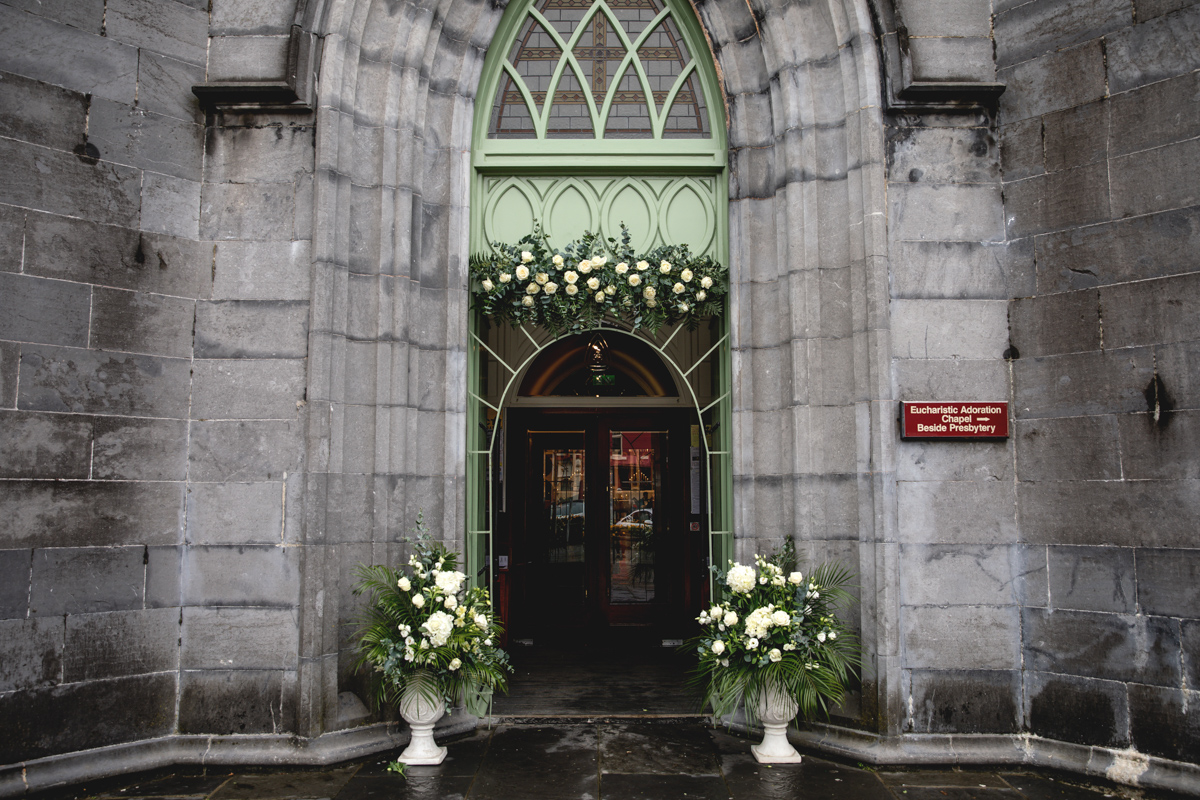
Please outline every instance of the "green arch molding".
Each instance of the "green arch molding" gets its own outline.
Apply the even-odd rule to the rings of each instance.
[[[687,0],[515,0],[506,11],[484,61],[472,132],[471,252],[484,252],[493,241],[514,242],[540,222],[552,246],[562,246],[589,230],[616,237],[622,223],[629,226],[635,250],[643,253],[663,244],[687,244],[692,250],[728,264],[728,196],[725,103],[706,38]],[[539,352],[556,340],[545,331],[523,329],[521,352],[506,352],[472,313],[470,320],[467,420],[467,563],[472,581],[492,584],[493,476],[494,442],[512,387]],[[649,336],[611,328],[647,341],[686,387],[689,374],[706,360],[718,375],[710,403],[690,391],[690,404],[702,425],[706,415],[717,424],[712,442],[704,441],[710,482],[706,488],[710,558],[721,564],[732,553],[731,382],[729,320],[722,320],[716,343],[695,361],[693,342],[679,352],[693,353],[684,363],[667,350],[681,328]],[[482,365],[490,357],[504,376],[503,385],[483,389]],[[676,351],[691,334],[684,332],[675,343]]]

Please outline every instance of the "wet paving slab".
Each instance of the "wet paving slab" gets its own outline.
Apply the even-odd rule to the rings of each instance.
[[[1005,767],[994,769],[876,769],[806,753],[801,764],[767,765],[757,763],[748,750],[754,740],[720,729],[715,730],[696,719],[506,724],[445,740],[450,752],[442,765],[409,767],[403,778],[386,770],[399,751],[325,768],[185,767],[106,779],[28,797],[51,800],[680,800],[989,800],[1182,800],[1184,795],[1108,784],[1074,776]]]

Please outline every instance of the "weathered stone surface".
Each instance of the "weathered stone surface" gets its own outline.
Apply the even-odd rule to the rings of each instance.
[[[140,208],[141,173],[137,169],[102,161],[90,163],[73,154],[0,138],[0,161],[6,164],[6,169],[0,173],[0,196],[10,203],[48,212],[84,218],[110,224],[137,227]]]
[[[932,360],[918,359],[895,359],[894,365],[898,399],[914,401],[954,397],[962,398],[1001,399],[1008,397],[1009,393],[1007,364],[999,359],[983,360],[943,359]]]
[[[892,283],[892,296],[899,299],[937,298],[958,299],[996,299],[1033,294],[1031,265],[1033,261],[1032,242],[1027,240],[1004,243],[972,242],[893,242],[890,252]]]
[[[949,608],[926,607],[919,610],[910,609],[901,615],[901,630],[903,645],[903,661],[905,667],[960,670],[982,669],[993,670],[1012,670],[1020,664],[1019,637],[1020,624],[1016,606],[954,606]]]
[[[1080,106],[1049,114],[1042,118],[1046,172],[1053,172],[1085,165],[1105,160],[1109,154],[1109,106],[1105,100]]]
[[[1028,608],[1023,610],[1026,669],[1110,680],[1172,686],[1180,681],[1180,646],[1176,622],[1160,617],[1131,616],[1092,612]]]
[[[1004,180],[1011,181],[1042,174],[1045,170],[1044,161],[1043,123],[1040,116],[1005,124],[1000,127],[1000,138],[999,143]]]
[[[997,143],[993,132],[987,128],[915,128],[904,127],[892,129],[888,138],[890,173],[892,182],[931,183],[991,183],[999,180],[1000,176],[997,155]]]
[[[194,361],[192,412],[193,419],[296,419],[299,407],[305,396],[305,361],[280,359],[245,359],[223,360],[212,359]]]
[[[175,731],[176,673],[157,674],[75,684],[14,693],[0,696],[0,713],[9,723],[0,727],[0,762],[8,764],[51,755],[167,735]]]
[[[1016,468],[1018,479],[1024,481],[1070,480],[1116,480],[1122,478],[1122,464],[1117,435],[1117,418],[1109,415],[1015,421],[1013,433],[1016,439]]]
[[[980,36],[976,37],[945,37],[911,38],[909,44],[913,75],[916,80],[963,82],[992,82],[995,78],[995,67],[993,55],[993,44],[990,37]]]
[[[43,276],[106,286],[187,297],[207,297],[211,288],[213,246],[209,243],[191,242],[178,238],[70,218],[31,212],[26,227],[25,248],[26,272]]]
[[[181,687],[179,701],[179,733],[235,734],[270,733],[288,729],[284,714],[294,709],[295,673],[275,670],[215,670],[211,671],[185,671],[181,673]]]
[[[73,347],[86,347],[88,325],[88,307],[91,296],[91,287],[4,272],[0,272],[0,338],[17,341]]]
[[[202,66],[146,51],[139,53],[138,72],[138,106],[153,112],[200,124],[204,123],[204,115],[197,99],[191,91],[191,87],[204,82],[204,70]]]
[[[182,567],[183,603],[192,606],[222,606],[239,605],[293,608],[299,596],[299,553],[297,549],[278,546],[193,546],[185,549]]]
[[[1183,653],[1185,681],[1187,686],[1195,686],[1200,685],[1200,622],[1192,620],[1182,620],[1181,625],[1182,636],[1181,643]]]
[[[1200,692],[1133,684],[1128,687],[1131,743],[1138,751],[1178,761],[1193,761],[1200,750],[1200,716],[1192,711],[1200,701]]]
[[[23,349],[18,405],[21,409],[62,412],[84,412],[141,416],[186,418],[188,405],[189,364],[187,360],[44,346],[28,346]]]
[[[1019,723],[1020,673],[1006,670],[912,670],[911,675],[911,731],[917,733],[1015,733]]]
[[[205,149],[205,179],[213,183],[293,183],[300,175],[313,170],[314,127],[276,123],[267,126],[218,128],[212,127],[207,130]]]
[[[255,184],[205,184],[201,200],[200,233],[203,238],[217,240],[241,239],[267,241],[292,241],[295,206],[293,184]]]
[[[79,479],[88,477],[92,432],[92,418],[78,416],[7,411],[0,411],[0,478],[40,478]]]
[[[183,613],[182,668],[186,670],[199,669],[295,669],[298,655],[299,631],[298,612],[291,609],[224,608],[184,608]]]
[[[897,467],[896,477],[898,482],[955,481],[1011,482],[1013,473],[1012,455],[1009,445],[1001,443],[964,441],[952,449],[946,447],[944,442],[912,440],[900,442],[897,448]]]
[[[60,150],[70,151],[85,140],[88,103],[83,95],[10,73],[0,73],[0,136],[16,139]]]
[[[212,296],[214,300],[307,300],[310,292],[311,249],[309,241],[271,242],[248,242],[230,241],[216,243],[215,248],[214,279]]]
[[[99,35],[99,28],[90,33],[27,13],[4,3],[0,8],[0,69],[79,92],[129,102],[135,97],[138,56],[136,48]],[[73,12],[76,4],[70,4]]]
[[[1194,533],[1200,521],[1200,480],[1164,480],[1160,481],[1070,481],[1018,484],[1018,512],[1023,540],[1031,543],[1169,547],[1190,547],[1195,545]]]
[[[1134,551],[1130,548],[1062,547],[1050,546],[1047,553],[1050,601],[1054,608],[1133,614],[1136,610]]]
[[[907,240],[967,241],[974,242],[1001,241],[1004,237],[1004,212],[998,185],[982,184],[963,185],[951,184],[891,183],[889,191],[889,229],[896,239]]]
[[[1145,214],[1200,204],[1200,188],[1196,187],[1200,178],[1200,139],[1194,139],[1112,159],[1109,166],[1112,216],[1116,218]]]
[[[214,421],[210,422],[193,422],[191,427],[190,478],[196,481],[248,481],[279,480],[285,472],[295,472],[302,462],[302,426],[295,422],[262,421],[254,422]]]
[[[203,9],[190,8],[181,3],[164,3],[153,0],[107,0],[105,18],[106,36],[154,52],[163,53],[197,64],[205,63],[208,26],[208,16]]]
[[[218,36],[229,35],[262,35],[286,33],[292,22],[293,11],[270,0],[243,0],[236,2],[229,0],[218,0],[212,4],[210,35]]]
[[[996,59],[999,66],[1004,67],[1091,40],[1128,26],[1132,23],[1130,0],[1036,0],[995,15],[993,31],[996,42]]]
[[[185,479],[187,467],[187,425],[185,421],[112,417],[96,417],[94,425],[94,439],[92,453],[92,478],[105,480],[180,481]]]
[[[1049,590],[1048,547],[1042,546],[1017,545],[1016,558],[1018,575],[1016,589],[1020,606],[1048,608],[1050,603]]]
[[[163,608],[74,615],[66,616],[66,634],[63,664],[63,682],[68,683],[176,670],[179,665],[179,648],[180,626],[178,609]]]
[[[239,80],[278,80],[286,71],[289,37],[285,35],[275,36],[217,36],[210,39],[208,68],[209,80],[216,81]]]
[[[1008,88],[1000,99],[1001,117],[1010,123],[1058,110],[1081,105],[1102,98],[1106,95],[1104,50],[1100,41],[1093,41],[1076,47],[1049,54],[1009,67],[998,70],[997,80],[1006,84]]]
[[[280,544],[283,540],[283,513],[284,491],[282,482],[263,482],[259,483],[193,483],[188,488],[186,541],[191,544]]]
[[[1164,212],[1075,229],[1035,238],[1038,292],[1057,292],[1189,272],[1200,268],[1200,210],[1192,208]]]
[[[1022,357],[1030,357],[1099,350],[1101,342],[1100,299],[1099,291],[1090,290],[1016,299],[1008,306],[1011,332],[1010,341],[1019,351]]]
[[[18,368],[20,355],[20,345],[13,343],[0,341],[0,408],[15,408],[16,402]]]
[[[199,182],[146,171],[143,177],[141,226],[144,230],[167,235],[195,239],[199,237],[200,227],[200,206],[202,186]]]
[[[91,335],[90,345],[93,349],[121,351],[182,358],[190,357],[192,348],[192,332],[195,316],[195,300],[96,287],[92,294]]]
[[[24,618],[27,612],[32,551],[27,549],[2,549],[0,553],[0,619]]]
[[[1115,348],[1176,342],[1194,341],[1200,338],[1200,316],[1194,312],[1200,302],[1200,271],[1189,274],[1110,287],[1101,290],[1101,305],[1104,310],[1105,346]]]
[[[142,607],[144,594],[144,547],[87,547],[35,550],[32,565],[33,572],[30,605],[30,616],[47,616],[133,609]]]
[[[98,149],[101,159],[159,173],[196,181],[200,180],[203,155],[203,126],[173,117],[151,113],[140,107],[97,98],[91,104],[88,116],[88,141]]]
[[[901,590],[902,603],[908,606],[1004,605],[1014,603],[1012,561],[1009,545],[916,544],[902,543],[900,547],[900,569],[905,578]]]
[[[195,353],[197,358],[303,358],[307,353],[308,307],[307,302],[231,300],[204,302],[198,304],[196,318]]]
[[[1013,362],[1014,416],[1025,419],[1070,416],[1101,415],[1116,412],[1137,412],[1146,410],[1145,388],[1153,378],[1153,360],[1146,351],[1129,351],[1080,353],[1036,358],[1022,358]]]
[[[104,0],[6,0],[7,4],[48,19],[68,25],[93,34],[102,34]]]
[[[1157,479],[1200,478],[1200,466],[1196,459],[1197,449],[1200,445],[1200,411],[1174,411],[1162,419],[1167,424],[1155,423],[1152,412],[1120,417],[1120,443],[1124,476],[1128,479]]]
[[[181,606],[181,574],[182,546],[151,546],[147,548],[146,587],[146,600],[145,604],[147,608],[177,607]]]
[[[1026,688],[1029,698],[1028,718],[1030,731],[1036,735],[1079,744],[1109,747],[1125,747],[1130,742],[1127,735],[1129,718],[1125,686],[1115,682],[1036,672],[1027,672]]]
[[[1122,155],[1193,138],[1200,134],[1200,108],[1196,102],[1200,89],[1200,73],[1190,73],[1180,77],[1152,84],[1133,91],[1114,96],[1109,103],[1111,116],[1110,149],[1114,155]]]
[[[0,619],[0,694],[15,691],[32,689],[62,683],[64,626],[63,618]]]
[[[1107,162],[1099,162],[1072,169],[1037,176],[1005,184],[1007,227],[1009,238],[1018,238],[1110,220],[1109,177]]]
[[[1007,302],[996,300],[894,300],[892,304],[892,339],[894,356],[900,358],[925,359],[999,359],[1008,345]]]
[[[1200,409],[1200,343],[1196,342],[1181,343],[1155,347],[1154,351],[1156,371],[1170,395],[1176,409]]]
[[[178,484],[157,483],[33,481],[0,481],[0,548],[34,547],[67,548],[89,545],[96,546],[138,544],[163,545],[181,542],[183,526],[183,486]]]
[[[990,36],[988,16],[991,9],[985,0],[957,0],[957,2],[936,2],[914,3],[904,7],[904,19],[912,36]]]
[[[1193,0],[1134,0],[1136,18],[1140,21],[1146,21],[1165,14],[1193,5]]]
[[[897,484],[898,522],[899,537],[902,542],[987,543],[1011,542],[1016,540],[1016,525],[1013,515],[1015,498],[1013,484],[994,481],[918,481]]]
[[[1200,549],[1158,549],[1138,548],[1137,553],[1138,599],[1142,613],[1175,617],[1200,618]]]
[[[1190,72],[1200,66],[1200,9],[1193,5],[1177,12],[1162,16],[1131,27],[1107,38],[1107,63],[1110,91],[1114,94],[1161,80]]]
[[[27,214],[25,209],[3,205],[0,205],[0,271],[16,273],[22,271],[24,258],[25,222]]]

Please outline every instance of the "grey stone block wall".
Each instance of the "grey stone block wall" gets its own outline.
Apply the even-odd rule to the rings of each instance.
[[[1018,542],[1014,561],[1025,575],[1022,608],[1023,707],[1026,729],[1037,735],[1090,745],[1133,749],[1162,758],[1195,761],[1200,750],[1183,633],[1200,613],[1194,594],[1197,518],[1195,506],[1194,369],[1179,358],[1196,347],[1196,250],[1189,245],[1196,208],[1197,67],[1194,41],[1200,20],[1200,7],[1190,3],[1161,4],[1109,0],[1087,3],[1030,2],[995,14],[997,65],[1009,88],[1001,100],[999,119],[1008,243],[1032,254],[1028,285],[1014,291],[1008,305],[1015,429],[1010,447],[1015,481]]]

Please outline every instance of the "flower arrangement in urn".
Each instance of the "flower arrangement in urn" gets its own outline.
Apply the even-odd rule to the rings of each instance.
[[[358,633],[358,667],[370,667],[377,674],[372,699],[377,706],[383,703],[396,705],[412,730],[412,740],[398,761],[407,764],[438,764],[445,758],[446,748],[434,745],[431,728],[455,699],[461,697],[469,714],[484,715],[492,692],[507,689],[507,673],[511,671],[507,654],[493,644],[501,632],[494,621],[487,589],[480,587],[466,588],[466,576],[456,569],[458,556],[430,538],[418,514],[416,537],[408,540],[414,549],[405,571],[381,565],[359,565],[355,595],[367,595]]]
[[[851,574],[838,564],[824,564],[807,576],[797,569],[794,545],[789,538],[777,555],[767,558],[756,555],[754,567],[731,562],[727,570],[714,569],[720,583],[727,589],[727,599],[700,613],[701,634],[689,643],[700,659],[693,679],[717,720],[729,716],[743,705],[749,723],[762,722],[765,740],[751,749],[758,761],[770,763],[798,762],[801,758],[786,739],[786,727],[800,714],[806,717],[840,702],[862,656],[856,635],[836,615],[837,610],[855,599],[846,589]]]
[[[664,245],[640,256],[633,251],[630,232],[623,225],[620,242],[589,232],[560,249],[552,249],[540,227],[513,244],[493,243],[493,253],[470,258],[471,287],[477,307],[488,317],[507,321],[516,327],[524,323],[541,325],[553,333],[578,332],[597,325],[607,316],[619,317],[634,329],[644,328],[652,333],[662,326],[683,322],[693,328],[701,318],[720,315],[728,289],[728,270],[710,257],[693,255],[686,245]]]

